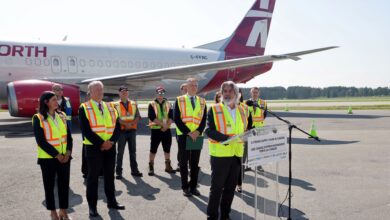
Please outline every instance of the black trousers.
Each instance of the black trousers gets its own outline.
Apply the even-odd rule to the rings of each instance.
[[[235,188],[237,184],[237,180],[240,167],[241,163],[241,158],[237,157],[215,157],[211,156],[210,162],[212,171],[211,174],[211,185],[210,189],[209,200],[207,210],[207,215],[208,219],[218,219],[219,214],[218,213],[219,207],[221,211],[221,219],[225,219],[229,217],[229,214],[231,210],[231,206],[234,196]]]
[[[96,208],[97,204],[98,194],[98,179],[101,169],[103,169],[104,181],[104,188],[107,199],[107,204],[116,204],[114,178],[115,161],[116,153],[116,149],[115,145],[109,150],[105,151],[101,151],[99,146],[90,145],[86,145],[86,157],[88,169],[87,184],[87,188],[86,193],[88,204],[90,208]]]
[[[242,161],[242,165],[239,171],[238,180],[238,185],[241,186],[242,186],[242,182],[244,178],[244,173],[245,167],[244,165],[246,161],[247,157],[248,146],[247,142],[245,142],[244,147],[244,149]]]
[[[55,202],[54,187],[55,187],[56,177],[57,175],[57,184],[59,204],[59,209],[67,209],[69,202],[69,192],[70,170],[70,161],[64,164],[60,163],[57,159],[40,159],[39,162],[41,168],[42,174],[45,193],[46,207],[49,210],[56,210]]]
[[[150,152],[154,154],[156,154],[159,145],[162,144],[163,150],[166,153],[170,153],[171,146],[172,142],[172,136],[171,131],[169,128],[168,130],[164,132],[159,129],[151,129],[151,139]]]
[[[202,150],[186,150],[186,143],[187,135],[178,135],[178,143],[180,158],[179,157],[180,171],[182,186],[183,190],[188,188],[193,189],[195,189],[197,185],[198,181],[199,166],[199,162],[201,151]],[[190,174],[190,180],[188,183],[188,164],[189,162],[191,176]]]
[[[82,150],[82,157],[81,170],[82,174],[87,175],[88,173],[87,163],[86,158],[86,148],[84,144],[83,143]]]

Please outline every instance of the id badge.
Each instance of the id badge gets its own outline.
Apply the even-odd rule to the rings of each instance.
[[[167,119],[163,119],[163,124],[167,124]]]

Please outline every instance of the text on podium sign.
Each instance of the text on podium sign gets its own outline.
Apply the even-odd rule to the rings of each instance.
[[[278,133],[274,134],[262,135],[257,136],[253,136],[248,138],[248,166],[251,167],[273,163],[286,159],[288,155],[287,134],[283,133]]]

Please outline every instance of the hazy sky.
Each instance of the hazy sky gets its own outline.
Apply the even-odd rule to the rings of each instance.
[[[0,12],[0,40],[43,41],[61,41],[64,36],[68,35],[68,42],[169,47],[192,47],[228,37],[232,33],[255,0],[168,0],[164,1],[116,0],[105,1],[69,0],[64,1],[44,0],[14,0],[2,2]],[[335,45],[341,48],[303,57],[300,62],[288,61],[275,63],[272,70],[250,81],[247,85],[270,86],[286,86],[297,85],[318,87],[335,86],[348,86],[367,87],[390,86],[390,15],[390,1],[382,0],[365,1],[361,0],[277,0],[272,21],[265,54],[278,54]]]

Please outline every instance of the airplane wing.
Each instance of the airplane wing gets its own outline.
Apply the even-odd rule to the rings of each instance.
[[[337,46],[330,46],[332,47],[327,47],[303,51],[285,54],[277,55],[254,56],[250,57],[232,59],[228,60],[223,60],[198,64],[179,66],[142,71],[108,76],[104,77],[99,77],[82,80],[80,84],[86,84],[92,81],[98,80],[111,85],[120,85],[124,83],[133,84],[139,86],[144,83],[153,81],[158,82],[162,80],[167,80],[171,79],[184,80],[196,74],[227,69],[239,68],[240,67],[245,67],[262,64],[289,59],[296,61],[300,60],[299,56],[337,48]]]

